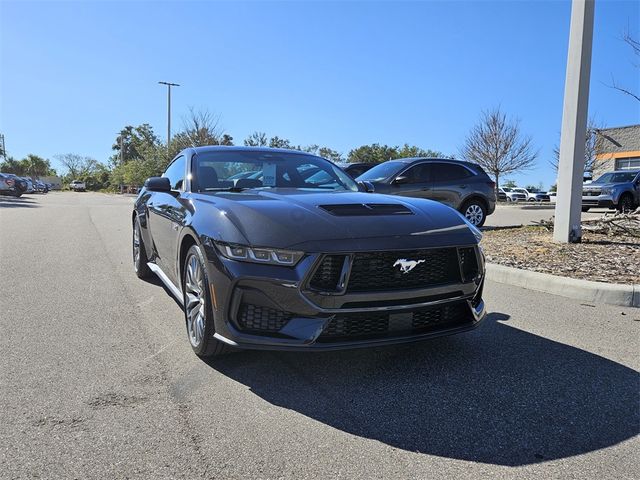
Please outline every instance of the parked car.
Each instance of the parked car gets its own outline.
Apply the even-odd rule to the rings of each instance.
[[[620,211],[629,211],[637,208],[640,204],[640,170],[621,170],[619,171],[607,172],[591,183],[583,185],[582,202],[582,211],[587,212],[590,208],[597,207],[614,208]]]
[[[513,192],[522,194],[526,197],[526,201],[533,202],[550,202],[549,194],[546,192],[531,190],[524,188],[517,187],[513,188]]]
[[[461,212],[469,222],[478,227],[484,225],[487,215],[494,213],[496,201],[495,184],[479,165],[468,162],[446,159],[424,158],[406,158],[384,162],[369,170],[356,179],[368,183],[376,193],[437,200]]]
[[[49,185],[45,183],[40,180],[35,180],[33,183],[34,191],[38,193],[42,193],[44,194],[48,193],[49,189]]]
[[[18,191],[15,181],[12,177],[7,176],[4,174],[0,173],[0,195],[7,195],[19,197],[22,193]]]
[[[346,162],[341,162],[335,164],[339,166],[339,167],[353,178],[356,178],[372,168],[379,164],[375,163],[356,162],[352,163]]]
[[[200,356],[220,355],[231,346],[250,349],[325,350],[371,346],[420,340],[465,331],[477,326],[486,313],[482,296],[485,263],[478,245],[482,234],[461,215],[441,204],[424,199],[395,197],[367,192],[339,168],[325,159],[300,151],[263,148],[214,146],[185,149],[170,163],[162,177],[148,178],[135,203],[132,215],[132,245],[134,270],[140,278],[156,274],[183,306],[187,335],[194,352]],[[230,179],[237,172],[253,169],[262,171],[261,179]],[[302,176],[307,170],[320,170],[324,175]]]
[[[25,183],[26,181],[26,188],[24,192],[25,193],[34,193],[34,188],[32,179],[28,177],[21,177],[21,178]]]
[[[86,190],[86,186],[85,182],[77,180],[75,180],[70,183],[70,188],[74,191],[79,192],[77,191],[83,192]]]
[[[514,191],[514,189],[509,187],[500,187],[498,193],[498,197],[500,200],[500,193],[502,192],[507,202],[512,202],[527,201],[527,196],[523,193]]]
[[[9,195],[19,197],[27,191],[28,186],[28,182],[22,178],[10,173],[2,173],[3,180],[3,184],[8,188],[4,189],[0,192],[4,195]]]

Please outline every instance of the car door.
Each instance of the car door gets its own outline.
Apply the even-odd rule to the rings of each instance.
[[[177,260],[176,256],[178,237],[187,215],[187,210],[181,202],[184,192],[186,173],[186,160],[182,154],[172,161],[162,176],[169,179],[172,192],[155,192],[148,202],[148,225],[157,253],[157,263],[176,286],[179,282],[176,268]]]
[[[433,182],[431,192],[431,198],[454,208],[459,208],[463,198],[467,197],[472,188],[471,178],[473,175],[466,167],[454,163],[444,162],[432,162],[432,174]]]
[[[389,194],[418,198],[430,198],[432,181],[431,180],[431,164],[426,162],[413,165],[407,169],[401,172],[391,181],[390,188]]]

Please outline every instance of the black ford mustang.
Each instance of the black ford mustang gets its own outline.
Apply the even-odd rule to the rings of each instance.
[[[200,147],[183,150],[171,163],[162,177],[150,177],[136,200],[132,218],[134,267],[140,278],[156,273],[184,307],[188,337],[195,353],[201,356],[219,355],[230,347],[270,349],[312,350],[346,348],[404,342],[461,332],[475,327],[486,314],[481,294],[484,280],[484,259],[478,244],[481,234],[453,209],[433,201],[369,193],[333,164],[321,158],[298,151],[242,147]]]

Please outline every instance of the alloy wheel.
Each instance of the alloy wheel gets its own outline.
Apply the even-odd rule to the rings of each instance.
[[[476,204],[472,204],[468,206],[465,212],[465,218],[471,223],[475,226],[479,225],[482,222],[484,215],[482,208]]]
[[[136,270],[139,268],[140,256],[140,230],[137,221],[133,229],[133,253],[134,267]]]
[[[189,339],[193,347],[198,347],[204,338],[205,324],[205,303],[204,278],[202,268],[199,261],[195,255],[191,255],[187,260],[187,265],[185,281],[185,305],[187,321],[187,326]]]

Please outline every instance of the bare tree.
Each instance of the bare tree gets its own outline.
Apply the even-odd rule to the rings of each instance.
[[[539,152],[534,148],[531,137],[521,135],[518,119],[509,120],[499,107],[483,112],[479,123],[475,125],[467,137],[461,151],[462,157],[481,166],[486,171],[494,177],[497,189],[499,185],[500,175],[512,173],[528,169],[534,165]]]
[[[220,126],[219,116],[212,114],[207,110],[200,110],[196,111],[193,107],[190,107],[188,116],[183,117],[183,132],[190,142],[191,146],[220,145],[224,132]]]
[[[585,156],[584,172],[593,172],[596,155],[596,142],[598,133],[604,126],[598,126],[592,117],[588,121],[585,142]],[[553,151],[553,159],[548,162],[553,166],[553,167],[556,172],[558,172],[560,151],[559,145],[555,144]]]
[[[622,40],[631,48],[632,52],[636,57],[640,57],[640,42],[634,38],[632,36],[628,28],[623,35]],[[612,74],[612,80],[609,86],[610,87],[623,93],[631,97],[640,103],[640,93],[633,92],[629,89],[624,87],[617,83],[615,79]],[[634,68],[640,68],[640,62],[633,62]]]
[[[94,159],[90,157],[71,153],[56,155],[54,158],[62,164],[67,169],[69,177],[77,178],[89,174],[94,171],[99,163]]]

